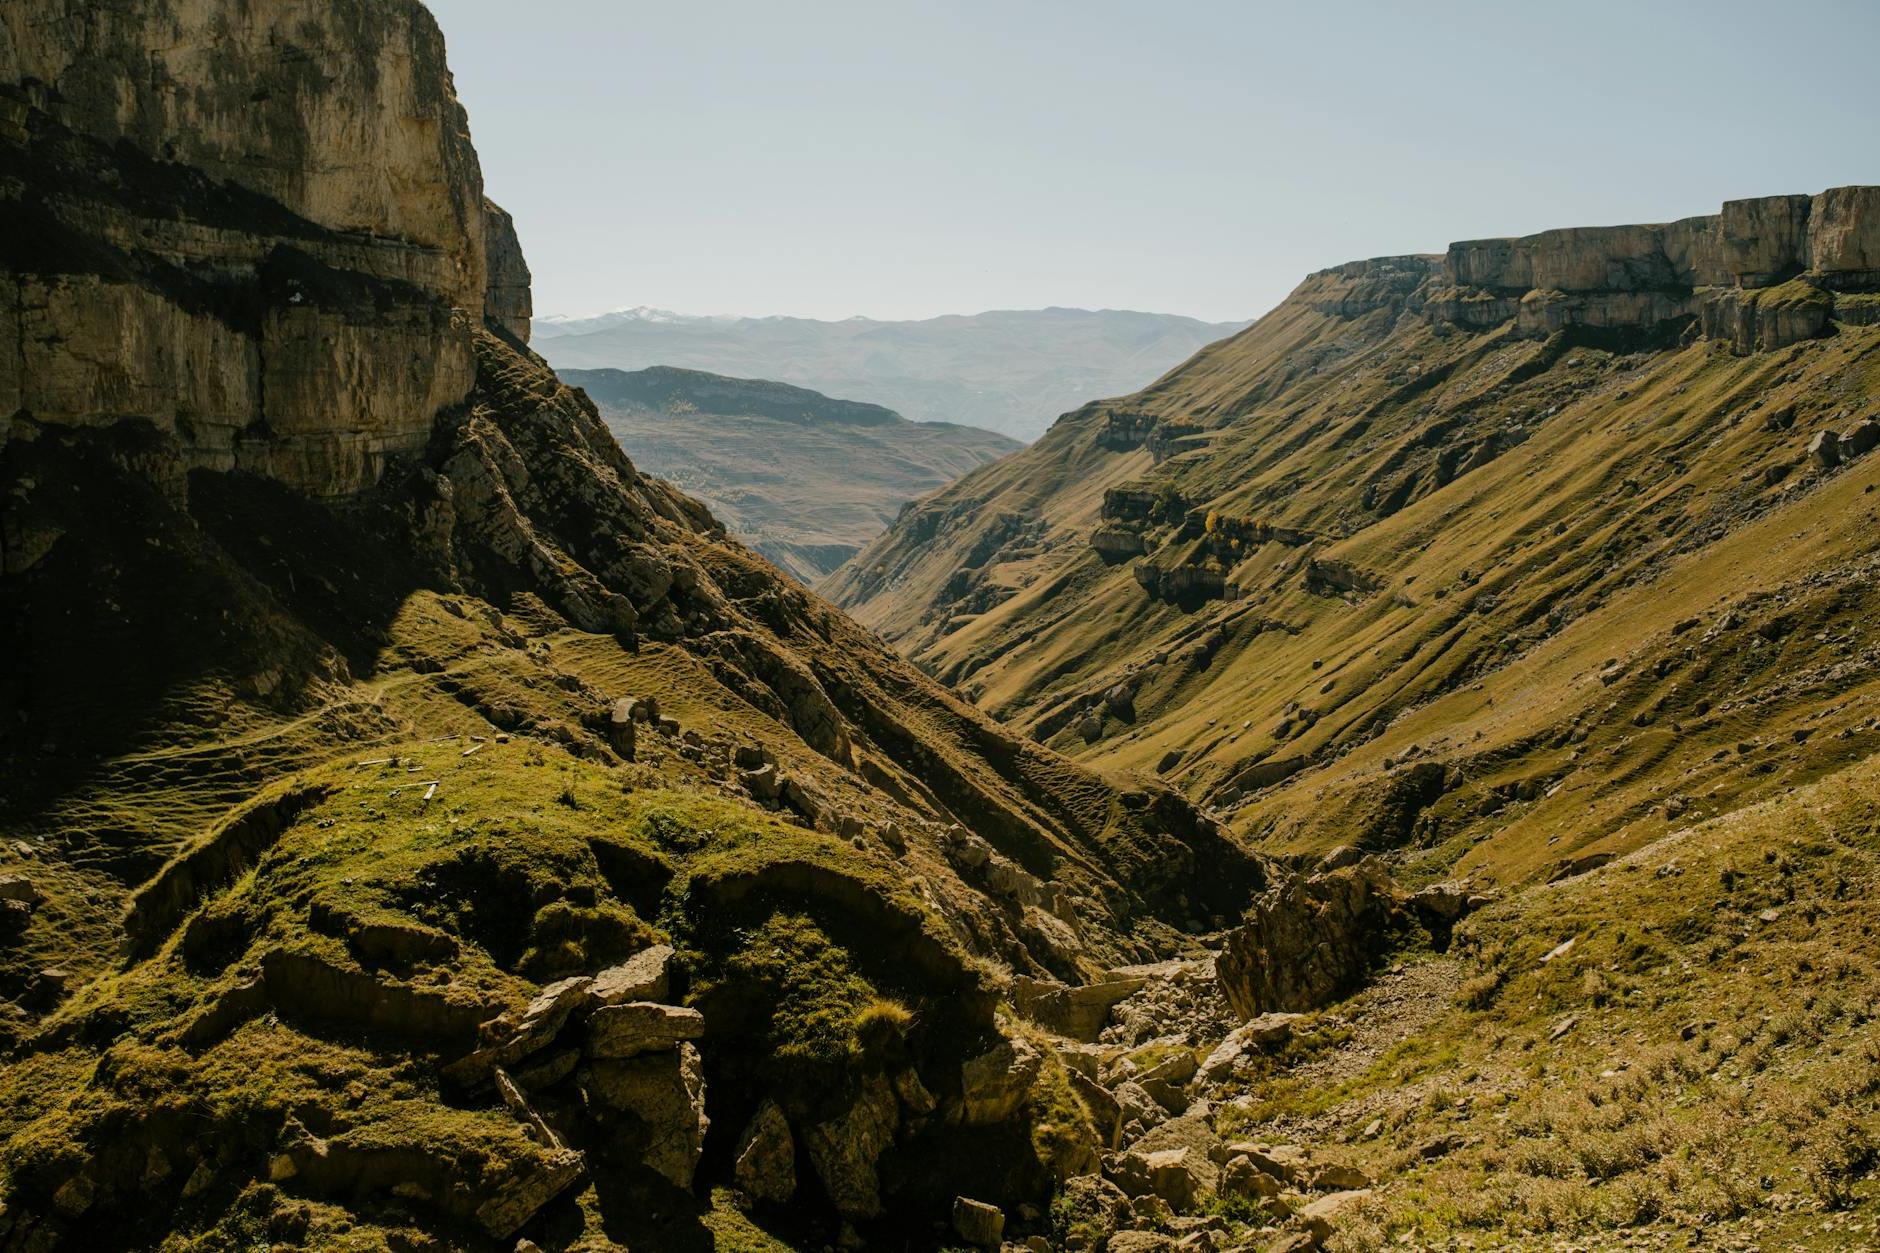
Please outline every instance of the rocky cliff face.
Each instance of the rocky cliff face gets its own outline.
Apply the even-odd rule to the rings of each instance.
[[[1774,350],[1827,333],[1833,322],[1865,321],[1869,303],[1861,298],[1880,286],[1873,262],[1880,233],[1880,188],[1853,185],[1810,196],[1780,196],[1727,202],[1720,213],[1666,224],[1553,230],[1526,237],[1457,242],[1442,255],[1382,258],[1335,267],[1309,277],[1288,301],[1348,319],[1382,309],[1415,310],[1433,321],[1480,332],[1506,327],[1534,339],[1572,328],[1663,343],[1688,334],[1724,342],[1740,353]]]
[[[1834,292],[1864,292],[1876,286],[1873,258],[1880,252],[1880,187],[1843,187],[1811,197],[1795,195],[1731,201],[1717,214],[1662,225],[1554,230],[1522,238],[1452,243],[1442,263],[1442,276],[1455,290],[1434,297],[1439,315],[1479,329],[1512,319],[1521,331],[1542,336],[1570,326],[1664,335],[1690,328],[1744,352],[1776,349],[1823,333],[1834,316]],[[1799,315],[1773,317],[1747,292],[1778,287],[1795,279],[1808,291],[1807,310]]]
[[[487,311],[520,339],[527,336],[527,275],[506,216],[484,201],[476,156],[445,68],[442,35],[421,4],[367,2],[234,5],[181,2],[110,6],[30,0],[0,16],[0,202],[10,220],[0,313],[0,406],[43,423],[97,426],[136,415],[175,435],[190,465],[255,470],[317,495],[347,494],[374,482],[389,458],[421,449],[437,414],[465,400],[474,374],[470,336]]]

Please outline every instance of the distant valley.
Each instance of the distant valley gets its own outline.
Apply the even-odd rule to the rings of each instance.
[[[1170,314],[1057,308],[944,316],[912,322],[862,318],[828,321],[789,317],[694,317],[643,307],[580,319],[543,318],[536,323],[534,347],[559,371],[608,368],[627,370],[666,365],[741,377],[772,379],[885,406],[912,420],[954,422],[989,429],[1028,442],[1043,433],[1056,417],[1093,398],[1125,394],[1146,386],[1206,345],[1243,329],[1245,322],[1213,323]]]
[[[706,503],[730,531],[807,585],[831,572],[886,528],[904,505],[1023,445],[1001,434],[951,423],[913,422],[882,406],[832,398],[802,387],[666,367],[632,370],[563,370],[563,379],[588,391],[614,435],[641,469],[666,479]]]

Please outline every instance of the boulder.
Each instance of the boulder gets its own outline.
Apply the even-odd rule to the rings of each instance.
[[[610,1006],[637,1001],[661,1001],[668,995],[670,988],[670,971],[674,950],[671,945],[657,944],[637,953],[625,963],[602,971],[593,978],[590,994],[591,1002],[598,1006]]]
[[[1367,1188],[1330,1193],[1311,1202],[1300,1211],[1298,1216],[1306,1231],[1322,1242],[1330,1238],[1336,1229],[1336,1224],[1363,1203],[1371,1194]]]
[[[1191,1052],[1184,1048],[1163,1059],[1147,1070],[1138,1072],[1134,1081],[1170,1114],[1181,1114],[1190,1103],[1184,1089],[1187,1082],[1196,1074],[1197,1064]]]
[[[1055,1056],[1066,1069],[1078,1073],[1095,1082],[1101,1082],[1106,1059],[1114,1055],[1115,1049],[1088,1042],[1060,1043],[1055,1046]]]
[[[1309,1172],[1310,1185],[1314,1190],[1329,1191],[1348,1191],[1371,1188],[1373,1180],[1363,1171],[1350,1165],[1329,1162],[1312,1165]]]
[[[36,906],[43,901],[43,895],[30,877],[23,874],[0,874],[0,901],[17,901]]]
[[[1387,870],[1378,858],[1369,858],[1357,864],[1310,877],[1295,877],[1273,886],[1256,898],[1243,925],[1230,931],[1215,966],[1224,992],[1235,1011],[1245,1020],[1273,1010],[1300,1011],[1320,1007],[1352,989],[1371,967],[1391,928],[1401,915]]]
[[[1005,1038],[986,1052],[967,1060],[962,1067],[961,1121],[968,1125],[980,1126],[1006,1121],[1014,1115],[1029,1094],[1042,1065],[1042,1056],[1030,1043],[1022,1039]]]
[[[952,1210],[952,1226],[956,1235],[970,1247],[997,1249],[1002,1241],[1005,1223],[1004,1213],[999,1207],[962,1196],[956,1196]]]
[[[1087,1253],[1100,1248],[1131,1218],[1130,1199],[1113,1183],[1099,1175],[1091,1174],[1071,1178],[1065,1183],[1053,1205],[1053,1215],[1062,1217],[1067,1233],[1063,1247],[1069,1253]]]
[[[1471,895],[1463,885],[1451,881],[1429,885],[1411,895],[1409,904],[1428,919],[1441,923],[1452,923],[1460,918],[1466,912]]]
[[[477,1221],[490,1235],[500,1240],[511,1236],[547,1204],[585,1175],[585,1157],[579,1151],[559,1148],[527,1163],[514,1163],[495,1177],[480,1178],[477,1193],[482,1199],[473,1213]]]
[[[1182,1087],[1164,1080],[1151,1078],[1137,1082],[1137,1086],[1151,1097],[1163,1111],[1172,1116],[1179,1115],[1187,1110],[1191,1102]]]
[[[591,1058],[624,1059],[648,1052],[669,1050],[683,1042],[699,1039],[704,1031],[703,1017],[697,1010],[649,1002],[629,1002],[597,1009],[588,1019],[587,1054]]]
[[[898,1108],[894,1092],[886,1079],[876,1075],[865,1081],[852,1106],[840,1117],[805,1128],[802,1136],[806,1151],[833,1207],[848,1220],[863,1220],[877,1217],[881,1212],[876,1160],[892,1141],[898,1124]]]
[[[1825,471],[1836,467],[1841,463],[1840,438],[1839,433],[1832,431],[1821,431],[1812,437],[1807,446],[1807,455],[1816,468]]]
[[[777,801],[781,794],[782,782],[775,765],[767,763],[759,767],[740,772],[740,780],[747,791],[756,799],[763,801]]]
[[[1021,975],[1014,980],[1013,1001],[1019,1011],[1035,1022],[1058,1034],[1083,1042],[1095,1042],[1108,1018],[1112,1006],[1145,987],[1149,981],[1145,978],[1108,979],[1094,984],[1072,985],[1036,979]]]
[[[603,1124],[613,1123],[616,1113],[631,1116],[628,1124],[620,1128],[623,1148],[679,1188],[690,1188],[708,1128],[702,1068],[697,1050],[689,1043],[679,1043],[676,1048],[617,1059],[595,1060],[584,1074],[582,1085],[591,1116]]]
[[[1228,1145],[1225,1150],[1230,1160],[1235,1157],[1244,1157],[1257,1169],[1287,1183],[1301,1183],[1310,1165],[1309,1155],[1304,1149],[1294,1146],[1273,1146],[1242,1142]]]
[[[635,758],[637,734],[634,715],[637,702],[631,697],[622,697],[614,702],[610,712],[607,732],[610,745],[622,757],[631,762]]]
[[[553,1038],[566,1023],[570,1016],[586,1005],[593,981],[586,976],[575,976],[546,985],[525,1009],[516,1031],[517,1036],[543,1042]]]
[[[1319,872],[1324,873],[1354,865],[1362,861],[1367,855],[1363,850],[1354,845],[1344,844],[1335,847],[1322,856],[1317,867]]]
[[[1278,1178],[1260,1169],[1247,1156],[1237,1156],[1230,1159],[1223,1169],[1219,1189],[1222,1195],[1252,1200],[1261,1200],[1279,1195],[1286,1185]]]
[[[1114,715],[1125,720],[1133,720],[1135,713],[1133,703],[1135,692],[1129,683],[1119,683],[1106,690],[1102,697],[1105,708]]]
[[[1138,1075],[1138,1082],[1155,1081],[1180,1086],[1184,1084],[1196,1074],[1198,1065],[1192,1053],[1185,1048],[1172,1053]]]
[[[1038,879],[1012,861],[995,853],[985,866],[985,882],[987,889],[996,895],[1013,900],[1023,905],[1036,905],[1042,898],[1041,884]]]
[[[738,1187],[755,1200],[781,1204],[790,1200],[796,1189],[794,1140],[782,1109],[773,1101],[766,1100],[748,1124],[737,1147],[734,1162],[734,1178]]]
[[[1839,448],[1840,457],[1844,460],[1850,460],[1863,455],[1880,443],[1880,423],[1868,418],[1858,423],[1849,431],[1841,436]]]
[[[1115,1233],[1109,1240],[1106,1246],[1107,1253],[1172,1253],[1178,1246],[1175,1238],[1154,1231],[1138,1230],[1126,1230]]]
[[[1294,1023],[1304,1016],[1296,1013],[1274,1012],[1258,1016],[1228,1034],[1200,1065],[1199,1074],[1208,1083],[1224,1082],[1254,1052],[1282,1048],[1290,1040]]]
[[[1207,1102],[1197,1102],[1187,1113],[1167,1120],[1144,1134],[1131,1148],[1134,1152],[1145,1154],[1186,1149],[1186,1167],[1195,1178],[1198,1193],[1212,1193],[1218,1189],[1220,1177],[1220,1162],[1227,1160],[1221,1142],[1211,1125],[1212,1108]]]
[[[1203,1190],[1203,1179],[1191,1157],[1191,1150],[1184,1147],[1145,1152],[1127,1152],[1113,1156],[1106,1165],[1106,1172],[1126,1194],[1132,1196],[1153,1195],[1167,1202],[1171,1208],[1180,1211],[1191,1207]]]
[[[1125,1126],[1134,1123],[1145,1129],[1158,1125],[1168,1116],[1168,1112],[1156,1098],[1141,1085],[1132,1080],[1126,1080],[1112,1088],[1112,1093],[1120,1108]]]

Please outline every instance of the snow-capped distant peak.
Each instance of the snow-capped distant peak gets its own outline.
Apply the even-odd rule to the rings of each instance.
[[[689,315],[649,306],[636,306],[609,311],[596,315],[546,315],[533,319],[536,330],[552,334],[571,334],[592,332],[632,323],[685,324],[720,324],[740,321],[739,315]]]

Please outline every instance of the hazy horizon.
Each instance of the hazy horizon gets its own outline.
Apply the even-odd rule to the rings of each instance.
[[[640,312],[664,314],[693,319],[754,320],[794,320],[836,323],[850,321],[934,321],[946,318],[972,318],[1007,313],[1066,312],[1136,314],[1159,317],[1179,317],[1214,325],[1243,324],[1251,319],[1245,318],[1212,319],[1195,317],[1175,311],[1112,307],[1097,308],[1065,305],[1042,305],[1025,308],[1007,307],[964,310],[947,310],[936,313],[903,318],[885,318],[863,313],[832,317],[786,313],[747,313],[731,311],[693,311],[641,304],[628,304],[614,307],[569,313],[561,310],[541,310],[534,316],[537,322],[575,322],[593,320],[613,314]]]
[[[1715,211],[1724,200],[1876,181],[1868,142],[1880,114],[1866,59],[1880,40],[1880,6],[1822,0],[1784,10],[1785,44],[1772,37],[1767,7],[1740,3],[1589,4],[1561,13],[1464,2],[1422,9],[1354,2],[1302,10],[1196,2],[1149,10],[1117,1],[881,6],[836,0],[802,11],[735,0],[680,6],[625,6],[582,0],[536,5],[525,22],[498,0],[433,0],[492,196],[515,215],[542,313],[582,317],[641,305],[698,316],[908,319],[1045,306],[1166,312],[1217,323],[1258,317],[1311,271],[1362,257],[1439,251],[1453,240],[1579,226],[1670,220]],[[1770,92],[1772,59],[1807,53],[1805,85]]]

